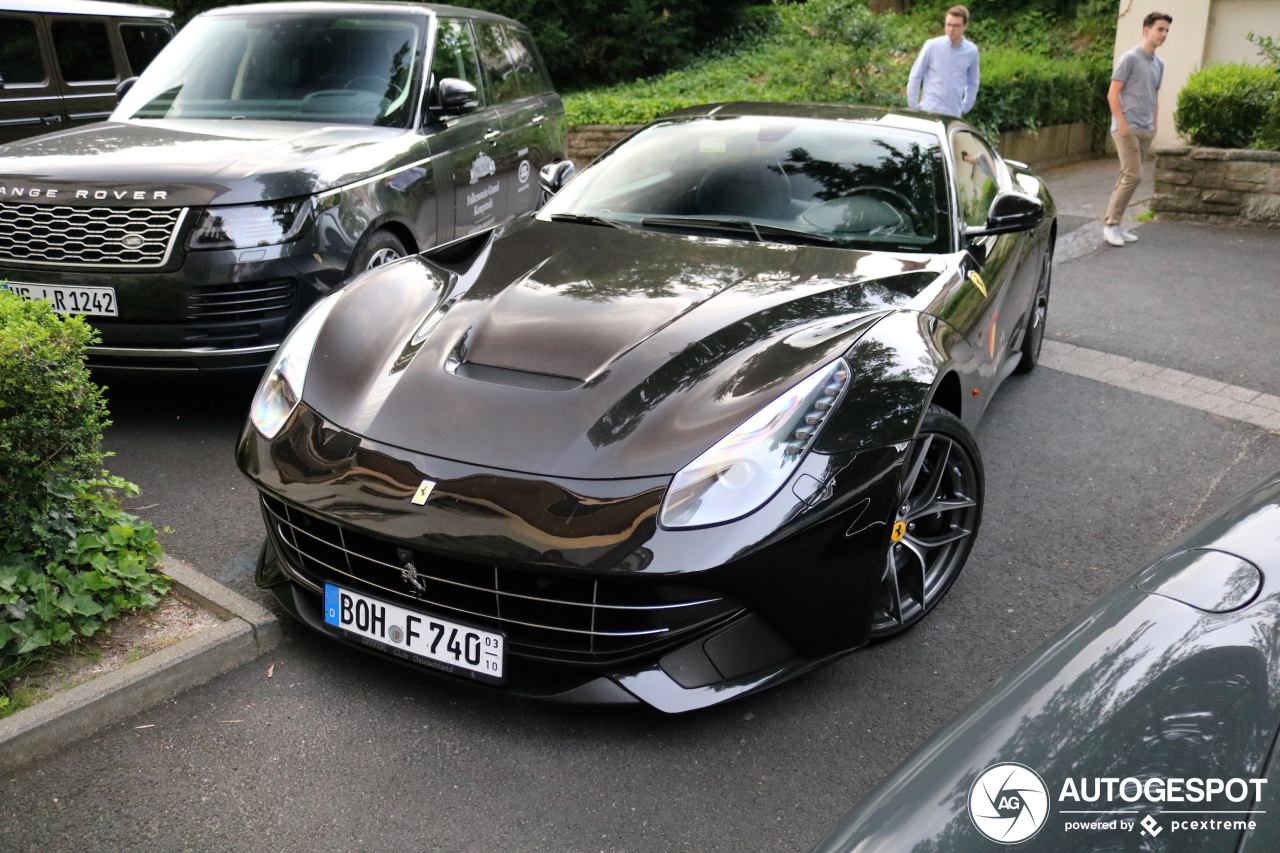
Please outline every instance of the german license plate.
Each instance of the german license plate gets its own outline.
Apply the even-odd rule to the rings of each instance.
[[[4,288],[28,300],[43,299],[50,302],[54,310],[61,313],[117,317],[118,311],[114,288],[100,287],[59,286],[13,282],[8,282]]]
[[[504,678],[505,666],[505,636],[405,608],[330,584],[325,584],[324,622],[355,635],[369,644],[398,656],[450,671],[461,669],[497,682]]]

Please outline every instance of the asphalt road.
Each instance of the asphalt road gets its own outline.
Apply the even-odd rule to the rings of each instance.
[[[670,717],[643,708],[589,709],[540,705],[413,673],[336,646],[285,622],[285,641],[272,654],[0,780],[0,851],[336,850],[544,851],[802,851],[922,740],[1050,633],[1201,519],[1280,466],[1280,434],[1044,368],[1005,383],[979,431],[989,486],[983,527],[966,570],[939,609],[913,631],[762,695],[690,715]],[[1275,258],[1280,235],[1207,228],[1156,238],[1183,226],[1144,226],[1141,243],[1060,265],[1049,331],[1062,339],[1208,375],[1276,393],[1275,361],[1273,321],[1276,292],[1230,279],[1253,269],[1231,253],[1234,238],[1256,239]],[[231,450],[253,389],[241,386],[117,384],[109,392],[115,424],[108,433],[112,470],[143,485],[138,513],[174,530],[163,537],[169,551],[264,604],[249,575],[263,533],[253,494],[232,463]],[[1168,252],[1220,258],[1229,299],[1206,299],[1193,306],[1197,332],[1183,335],[1179,310],[1165,304],[1171,288],[1192,293]],[[1106,308],[1112,303],[1136,307],[1129,318]]]

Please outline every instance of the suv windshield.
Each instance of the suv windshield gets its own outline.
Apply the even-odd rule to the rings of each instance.
[[[118,107],[112,119],[220,119],[281,120],[407,127],[413,118],[413,84],[420,55],[422,17],[378,15],[312,15],[291,13],[201,17],[192,21],[149,66]]]
[[[665,121],[646,128],[567,185],[540,213],[541,218],[606,224],[746,239],[913,252],[945,252],[949,238],[942,156],[937,138],[929,134],[884,127],[876,124],[784,117],[725,117]]]

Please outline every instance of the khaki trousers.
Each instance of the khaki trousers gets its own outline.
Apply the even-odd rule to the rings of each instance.
[[[1125,136],[1120,136],[1118,131],[1113,131],[1112,136],[1119,154],[1120,166],[1119,176],[1111,197],[1104,224],[1111,226],[1120,225],[1125,211],[1136,188],[1141,181],[1143,164],[1148,158],[1151,146],[1155,135],[1155,131],[1139,131],[1131,127]]]

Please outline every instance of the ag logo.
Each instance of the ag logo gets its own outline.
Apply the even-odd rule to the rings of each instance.
[[[1046,822],[1049,811],[1049,798],[1047,789],[1042,779],[1035,771],[1017,763],[1001,763],[988,768],[980,774],[971,787],[968,804],[970,816],[976,828],[986,837],[999,843],[1012,844],[1024,841],[1035,835]]]
[[[128,248],[138,248],[142,246],[144,242],[144,240],[141,236],[133,234],[125,236],[121,241],[124,246]]]

